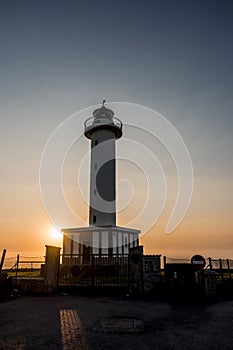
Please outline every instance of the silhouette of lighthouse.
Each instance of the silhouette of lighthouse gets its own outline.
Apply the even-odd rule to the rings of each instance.
[[[101,108],[97,109],[93,112],[93,117],[89,118],[85,123],[85,129],[84,133],[87,138],[91,140],[91,155],[90,178],[90,197],[89,220],[89,225],[102,226],[116,226],[116,179],[115,171],[116,167],[115,144],[116,140],[122,136],[122,124],[120,120],[114,117],[114,112],[104,106],[105,99]]]
[[[110,255],[115,254],[119,255],[128,254],[131,247],[137,247],[139,243],[139,230],[117,226],[116,223],[116,151],[115,147],[116,141],[122,137],[122,122],[114,116],[114,112],[105,106],[105,99],[101,107],[93,111],[93,115],[84,122],[84,134],[87,139],[91,140],[90,188],[89,221],[89,227],[63,229],[64,236],[63,243],[63,254],[82,254],[88,262],[89,254],[106,254]]]

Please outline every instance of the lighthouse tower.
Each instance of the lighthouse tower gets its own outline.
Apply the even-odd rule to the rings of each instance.
[[[87,138],[91,140],[91,155],[90,178],[90,198],[89,221],[89,225],[102,226],[116,226],[116,204],[115,177],[116,179],[115,170],[116,166],[115,153],[115,143],[122,135],[122,124],[120,120],[114,117],[114,112],[104,106],[104,101],[102,107],[93,111],[93,117],[89,118],[85,123],[85,129],[84,133]]]
[[[138,246],[139,242],[139,235],[140,231],[138,230],[116,226],[116,151],[115,149],[116,141],[122,137],[122,122],[114,116],[114,112],[105,106],[105,100],[101,107],[93,111],[92,116],[84,122],[84,134],[87,139],[91,141],[90,187],[89,223],[89,227],[73,228],[63,229],[64,236],[63,245],[63,254],[82,254],[86,256],[93,254],[115,254],[119,255],[124,254],[128,254],[129,248]]]

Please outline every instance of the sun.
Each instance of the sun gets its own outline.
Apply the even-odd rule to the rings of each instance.
[[[57,229],[54,227],[53,227],[50,232],[50,236],[52,240],[57,241],[61,241],[63,236],[61,232]]]

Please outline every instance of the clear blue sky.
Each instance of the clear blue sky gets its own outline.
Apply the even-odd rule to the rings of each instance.
[[[195,203],[205,201],[206,215],[210,218],[220,212],[219,220],[227,219],[227,225],[220,234],[229,233],[221,252],[233,242],[229,238],[232,233],[232,179],[233,83],[233,1],[156,1],[43,1],[0,1],[0,100],[1,136],[0,140],[2,165],[0,177],[1,185],[1,232],[0,245],[15,251],[22,237],[22,241],[39,233],[31,228],[44,220],[38,187],[38,171],[41,154],[46,140],[57,125],[69,115],[84,107],[100,102],[104,97],[108,100],[133,102],[151,107],[166,116],[181,133],[191,153],[197,185]],[[214,204],[213,213],[209,212],[208,203]],[[28,217],[30,223],[24,224]],[[25,244],[25,251],[30,249]]]

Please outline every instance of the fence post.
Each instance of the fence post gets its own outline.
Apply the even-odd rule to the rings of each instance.
[[[16,263],[16,280],[18,276],[19,263],[20,257],[18,253]]]
[[[95,271],[94,260],[94,254],[91,254],[91,287],[94,287],[94,277],[95,273],[94,269]]]
[[[208,259],[209,261],[209,265],[211,271],[212,269],[212,260],[210,256]]]
[[[222,265],[222,259],[219,259],[219,267],[221,274],[222,278],[222,282],[224,279],[224,275]]]
[[[0,275],[4,264],[4,262],[6,253],[6,249],[3,249],[3,251],[0,265]]]
[[[166,256],[163,256],[163,267],[165,270],[166,262]]]
[[[222,259],[219,259],[219,268],[222,272]]]
[[[227,261],[227,265],[229,277],[231,280],[231,275],[230,262],[228,258]]]

